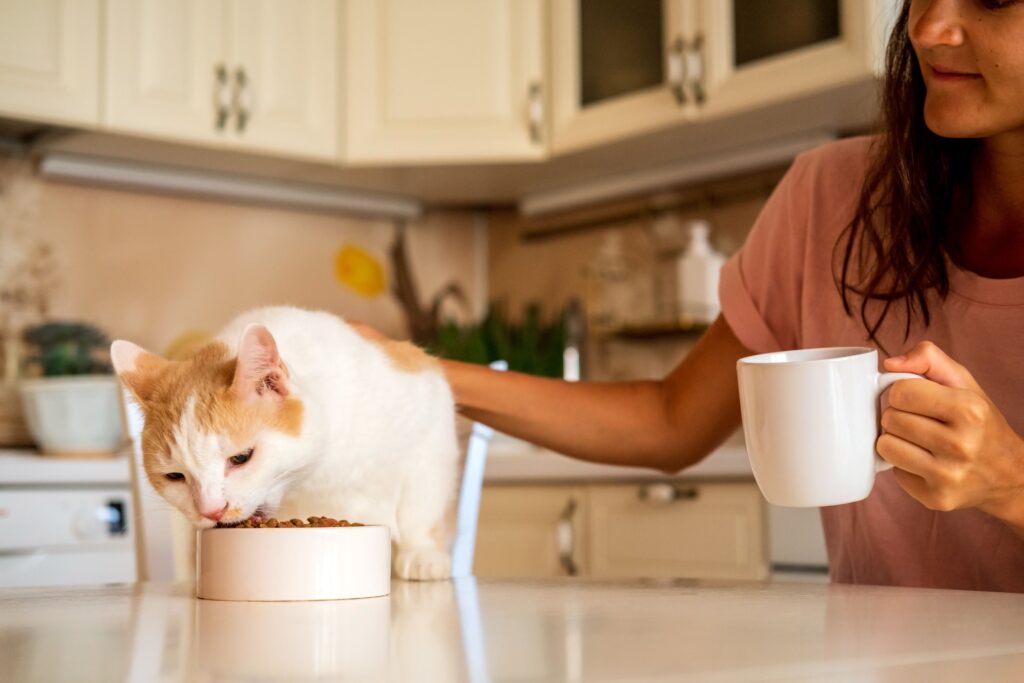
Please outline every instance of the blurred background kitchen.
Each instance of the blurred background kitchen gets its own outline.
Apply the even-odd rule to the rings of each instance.
[[[899,0],[0,0],[0,586],[189,578],[188,533],[137,476],[136,412],[124,406],[104,355],[108,338],[127,338],[171,357],[185,355],[238,311],[276,302],[325,309],[421,344],[442,355],[568,379],[660,378],[680,360],[717,312],[717,268],[738,249],[775,184],[796,154],[837,137],[871,132],[884,36]],[[703,463],[677,475],[580,463],[498,434],[489,445],[475,562],[478,576],[688,577],[828,579],[817,510],[771,510],[757,492],[739,433]]]

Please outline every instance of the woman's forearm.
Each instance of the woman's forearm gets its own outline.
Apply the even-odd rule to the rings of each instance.
[[[716,322],[682,363],[665,380],[617,383],[571,382],[494,371],[481,366],[447,361],[443,364],[461,413],[495,428],[566,455],[598,463],[649,467],[672,472],[697,462],[719,445],[740,424],[734,361],[746,353],[722,319]]]

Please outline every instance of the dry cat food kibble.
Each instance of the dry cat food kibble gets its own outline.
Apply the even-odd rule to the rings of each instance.
[[[299,518],[283,521],[272,518],[268,519],[260,519],[250,518],[231,528],[303,528],[326,527],[360,527],[364,524],[330,518],[313,516],[304,521]]]

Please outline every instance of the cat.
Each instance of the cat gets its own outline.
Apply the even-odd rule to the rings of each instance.
[[[425,580],[448,578],[451,567],[445,518],[452,504],[460,464],[453,395],[438,361],[408,342],[366,339],[336,315],[290,307],[270,307],[241,314],[187,360],[169,361],[123,339],[111,344],[111,362],[146,418],[141,438],[144,470],[155,490],[199,528],[236,525],[253,516],[285,519],[324,516],[390,526],[394,547],[393,572],[402,579]]]

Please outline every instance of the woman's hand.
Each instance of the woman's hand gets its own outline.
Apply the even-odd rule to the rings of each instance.
[[[928,379],[897,381],[889,391],[889,406],[882,415],[881,423],[884,430],[877,443],[878,453],[893,466],[896,479],[908,493],[928,508],[945,511],[975,507],[1003,521],[1024,538],[1024,440],[1017,434],[967,370],[930,342],[921,342],[906,355],[885,360],[886,371],[919,373]]]

